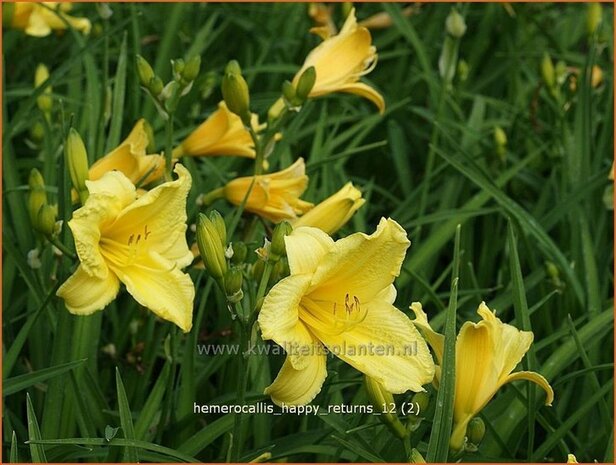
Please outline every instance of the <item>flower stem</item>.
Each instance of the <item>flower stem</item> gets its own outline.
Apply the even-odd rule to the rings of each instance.
[[[74,260],[78,257],[65,245],[56,238],[48,238],[49,242],[56,247],[65,255],[70,258]]]
[[[214,202],[216,200],[224,196],[224,187],[220,187],[209,192],[201,197],[201,200],[204,206],[208,206]]]
[[[172,181],[171,171],[172,173],[173,163],[173,123],[174,117],[173,113],[169,113],[166,121],[166,125],[165,129],[166,133],[165,163],[166,164],[165,175],[165,181]]]
[[[243,351],[247,348],[249,330],[251,329],[246,327],[242,318],[237,318],[238,324],[240,331],[240,352],[238,362],[238,373],[239,383],[236,401],[237,405],[243,405],[245,401],[245,397],[247,385],[247,365]],[[242,453],[243,443],[242,431],[243,427],[244,415],[241,413],[235,415],[234,425],[230,455],[230,462],[238,462]],[[241,305],[239,302],[235,304],[236,308],[236,314],[241,315],[242,313]]]

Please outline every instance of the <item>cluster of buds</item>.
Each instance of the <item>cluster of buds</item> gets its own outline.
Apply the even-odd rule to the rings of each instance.
[[[180,98],[185,95],[190,91],[195,80],[199,75],[201,64],[201,60],[200,56],[194,56],[187,60],[177,59],[171,61],[173,72],[173,79],[165,85],[160,77],[155,74],[151,66],[147,60],[138,54],[136,60],[137,70],[140,82],[145,91],[150,95],[161,115],[164,119],[168,119],[170,114],[174,112],[177,108]]]

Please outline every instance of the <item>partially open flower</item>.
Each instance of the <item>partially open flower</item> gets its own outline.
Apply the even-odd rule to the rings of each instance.
[[[247,195],[254,178],[254,184],[245,204],[245,210],[251,212],[276,223],[285,220],[295,219],[300,215],[305,213],[313,207],[311,203],[304,201],[299,198],[307,188],[308,178],[305,174],[305,166],[303,158],[299,158],[294,164],[281,171],[269,174],[238,178],[231,181],[223,188],[223,195],[231,203],[239,206]]]
[[[372,44],[370,32],[364,27],[358,26],[354,8],[349,14],[339,34],[334,36],[324,36],[324,41],[309,53],[303,65],[294,78],[293,85],[297,86],[300,77],[307,68],[314,66],[316,71],[316,81],[309,95],[311,97],[317,97],[336,92],[343,92],[355,94],[368,99],[376,105],[381,113],[384,111],[385,105],[382,95],[366,84],[359,82],[360,77],[372,71],[376,65],[377,59],[376,49]]]
[[[90,32],[91,28],[91,24],[89,20],[85,18],[79,18],[70,16],[65,12],[71,9],[71,3],[49,2],[15,2],[11,22],[11,26],[15,28],[24,30],[26,34],[37,37],[44,37],[49,35],[54,30],[63,30],[67,29],[67,24],[74,29],[86,34]]]

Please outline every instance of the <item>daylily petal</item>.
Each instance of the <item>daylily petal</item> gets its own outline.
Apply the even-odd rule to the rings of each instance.
[[[544,377],[538,373],[529,371],[520,371],[511,374],[507,376],[505,380],[501,385],[514,381],[521,380],[525,380],[533,382],[539,386],[545,391],[546,395],[546,399],[545,404],[551,406],[554,399],[554,393],[552,388],[548,381]]]
[[[418,328],[419,328],[435,354],[438,365],[442,364],[444,347],[444,336],[441,334],[434,331],[428,321],[426,313],[423,310],[421,303],[417,302],[413,302],[410,307],[415,314],[416,318],[411,322]]]
[[[193,283],[189,275],[183,272],[172,262],[164,258],[155,252],[151,252],[148,256],[140,258],[139,262],[125,267],[112,267],[114,271],[125,285],[129,293],[142,305],[148,308],[161,318],[176,324],[185,332],[191,331],[192,323],[192,314],[195,291]]]
[[[285,242],[290,271],[292,275],[308,273],[314,273],[319,263],[325,254],[329,252],[334,245],[334,241],[325,233],[319,229],[310,227],[301,227],[296,229],[289,235],[285,237]]]
[[[364,83],[360,82],[355,82],[357,83],[348,84],[337,89],[338,91],[348,93],[354,94],[365,98],[369,100],[376,105],[378,109],[380,114],[383,114],[385,109],[385,104],[383,96],[377,91],[373,88]]]
[[[180,164],[176,164],[175,171],[178,175],[178,180],[162,184],[144,194],[122,211],[113,224],[106,229],[106,236],[119,244],[124,245],[139,244],[142,240],[144,250],[155,251],[180,267],[185,267],[193,261],[193,256],[188,247],[185,234],[187,228],[186,200],[191,184],[190,172]]]
[[[79,265],[77,269],[60,287],[55,294],[64,299],[67,309],[72,313],[78,315],[88,315],[94,312],[102,309],[115,298],[119,290],[120,283],[117,277],[112,273],[107,273],[106,278],[100,278],[92,276],[85,271],[82,265]]]
[[[298,369],[294,368],[288,357],[285,361],[279,373],[273,383],[265,389],[264,393],[271,396],[272,401],[279,406],[284,404],[289,405],[301,405],[306,404],[313,400],[320,391],[327,374],[326,365],[326,356],[323,354],[315,354],[307,356],[309,363],[302,369]]]
[[[434,364],[426,343],[408,317],[389,303],[375,299],[367,304],[366,314],[363,320],[336,334],[329,329],[337,326],[332,313],[326,311],[318,316],[323,325],[315,326],[308,322],[309,327],[331,352],[363,373],[373,378],[383,385],[391,393],[401,393],[411,390],[417,392],[424,390],[422,386],[431,382],[434,375]]]
[[[358,233],[336,241],[331,253],[326,255],[313,276],[313,285],[316,299],[326,301],[341,301],[346,292],[357,296],[362,303],[368,302],[376,295],[391,284],[400,271],[406,251],[410,244],[404,229],[392,219],[382,219],[379,224],[375,233],[370,236]]]

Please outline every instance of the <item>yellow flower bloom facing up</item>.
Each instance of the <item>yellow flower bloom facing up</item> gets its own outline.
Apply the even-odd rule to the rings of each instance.
[[[303,159],[299,158],[296,162],[284,170],[269,174],[257,175],[252,189],[245,205],[245,210],[251,212],[276,223],[285,220],[291,220],[311,209],[314,205],[299,198],[307,188],[308,178],[305,173],[305,164]],[[226,199],[231,203],[239,206],[242,202],[248,191],[253,180],[253,176],[234,179],[223,188],[223,193]]]
[[[349,181],[344,187],[299,218],[290,222],[294,228],[305,226],[315,227],[320,229],[330,235],[337,231],[348,222],[353,215],[365,202],[360,191]]]
[[[224,102],[220,102],[217,110],[213,113],[183,141],[181,145],[175,149],[173,154],[175,158],[185,155],[192,156],[223,156],[228,155],[255,158],[254,144],[250,134],[242,122],[240,117],[230,111]],[[252,115],[254,121],[257,115]]]
[[[119,146],[102,158],[96,161],[89,169],[89,180],[97,180],[103,177],[107,172],[115,170],[122,172],[133,184],[146,185],[161,178],[164,174],[165,160],[162,155],[155,154],[147,155],[146,151],[149,144],[149,138],[145,120],[142,119],[137,122],[128,136]]]
[[[91,24],[88,19],[69,16],[65,12],[70,10],[71,6],[69,3],[52,2],[18,2],[13,4],[14,8],[11,22],[11,26],[15,28],[24,30],[26,34],[37,37],[44,37],[49,35],[54,30],[65,30],[67,27],[66,21],[72,28],[88,35],[91,29]]]
[[[122,282],[137,301],[163,319],[173,322],[186,332],[192,328],[192,315],[195,292],[193,283],[189,276],[180,270],[194,260],[186,241],[186,200],[191,184],[190,173],[180,164],[174,167],[179,179],[162,184],[138,197],[134,186],[125,175],[118,171],[109,172],[96,181],[87,181],[89,195],[83,207],[75,211],[68,224],[73,234],[80,263],[77,269],[57,291],[57,295],[65,300],[66,307],[72,314],[87,315],[102,309],[115,298]]]
[[[408,317],[392,305],[397,294],[392,282],[398,276],[409,244],[405,230],[393,220],[383,218],[372,235],[356,233],[335,242],[326,234],[317,228],[303,227],[295,229],[285,239],[290,275],[277,283],[266,296],[258,320],[264,340],[273,340],[287,351],[287,357],[276,379],[265,391],[276,404],[300,405],[308,403],[318,394],[327,375],[325,348],[393,393],[423,390],[422,385],[432,382],[435,367],[427,345]]]
[[[504,384],[518,380],[527,380],[538,384],[546,393],[546,405],[551,405],[554,395],[552,388],[546,379],[538,373],[526,371],[512,372],[529,349],[533,339],[533,333],[519,330],[513,326],[504,323],[482,302],[476,312],[483,318],[479,323],[465,322],[460,330],[456,342],[455,390],[454,411],[454,424],[450,443],[451,449],[460,450],[464,445],[468,423],[483,409]],[[433,331],[428,322],[427,317],[420,303],[414,303],[411,307],[417,318],[412,322],[421,330],[435,352],[439,365],[442,363],[444,337]]]
[[[331,37],[325,37],[324,41],[309,53],[302,67],[294,78],[293,85],[297,86],[300,77],[307,68],[314,66],[316,71],[316,81],[308,97],[317,97],[336,92],[343,92],[355,94],[368,99],[376,105],[381,113],[385,110],[384,100],[381,94],[367,84],[359,82],[360,77],[370,72],[376,66],[377,58],[376,48],[372,44],[370,32],[364,27],[358,26],[354,8],[349,14],[339,34]]]

